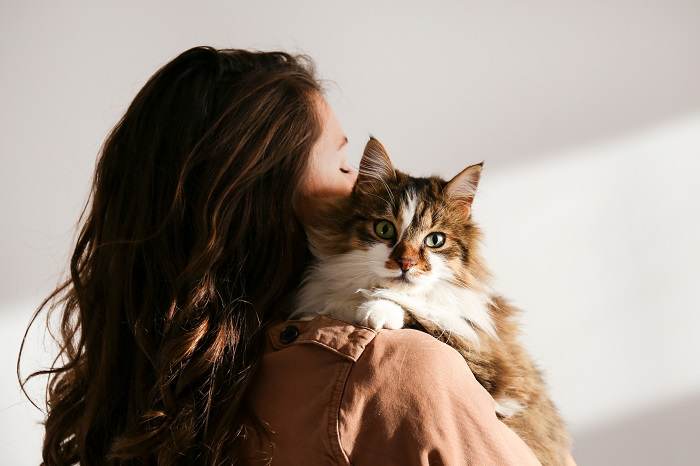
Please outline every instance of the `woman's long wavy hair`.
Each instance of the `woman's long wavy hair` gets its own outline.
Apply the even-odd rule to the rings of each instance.
[[[21,378],[19,369],[26,333],[18,359],[18,375],[22,389],[31,377],[48,376],[43,460],[45,465],[239,464],[235,448],[247,425],[243,397],[260,355],[265,325],[275,318],[276,303],[295,288],[309,257],[304,231],[293,209],[311,152],[323,129],[316,98],[324,92],[309,55],[206,47],[188,49],[158,70],[146,83],[102,144],[88,201],[78,219],[79,233],[70,264],[70,276],[39,305],[26,331],[49,302],[48,326],[52,312],[58,310],[60,325],[56,338],[61,351],[51,367]]]

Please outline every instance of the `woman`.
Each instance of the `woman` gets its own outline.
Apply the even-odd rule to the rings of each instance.
[[[349,194],[357,174],[345,161],[345,134],[325,100],[311,60],[306,55],[194,47],[163,66],[149,80],[104,142],[97,165],[87,213],[71,260],[70,277],[43,302],[34,317],[48,304],[60,313],[60,358],[54,368],[30,375],[49,374],[48,401],[43,456],[46,465],[249,464],[272,456],[273,464],[532,464],[539,464],[524,443],[494,416],[494,403],[453,349],[413,329],[375,332],[323,317],[305,322],[284,322],[288,303],[309,257],[304,231],[322,201]]]

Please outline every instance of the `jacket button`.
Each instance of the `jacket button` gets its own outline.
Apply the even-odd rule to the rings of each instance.
[[[297,326],[291,325],[285,327],[280,334],[280,341],[284,344],[288,344],[292,342],[296,339],[299,334],[299,330]]]

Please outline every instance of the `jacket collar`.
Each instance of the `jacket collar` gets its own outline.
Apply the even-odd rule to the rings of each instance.
[[[317,315],[311,319],[303,320],[299,319],[277,320],[271,323],[266,332],[268,344],[265,351],[278,351],[295,345],[306,344],[318,345],[325,348],[353,361],[357,360],[368,343],[376,336],[377,332],[367,327],[352,324],[323,315]]]

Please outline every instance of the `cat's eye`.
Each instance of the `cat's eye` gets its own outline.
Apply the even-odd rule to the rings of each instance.
[[[386,220],[381,220],[374,223],[374,230],[378,237],[385,239],[393,239],[395,236],[395,229],[394,225],[390,222]]]
[[[434,232],[429,234],[425,237],[424,242],[428,247],[434,248],[441,247],[445,242],[445,234],[438,232]]]

